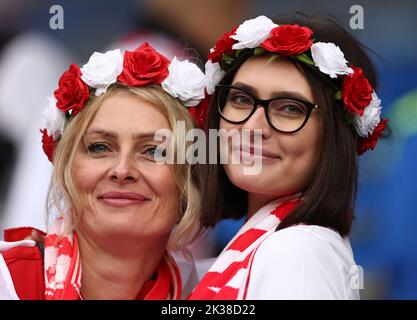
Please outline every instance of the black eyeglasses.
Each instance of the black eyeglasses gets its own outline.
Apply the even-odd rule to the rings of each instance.
[[[294,133],[302,129],[307,122],[313,109],[320,107],[318,105],[305,101],[291,97],[279,97],[267,100],[259,99],[243,89],[227,85],[218,85],[218,98],[217,102],[220,115],[223,119],[231,123],[238,124],[246,122],[255,112],[259,105],[264,107],[267,121],[270,126],[279,132],[290,133]]]

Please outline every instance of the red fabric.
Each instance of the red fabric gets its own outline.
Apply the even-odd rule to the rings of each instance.
[[[169,280],[170,276],[170,272],[164,258],[163,258],[158,268],[156,278],[155,280],[150,280],[146,281],[137,297],[138,300],[165,300],[169,299],[170,287],[171,282]]]
[[[19,246],[2,252],[2,255],[8,268],[14,284],[16,293],[21,300],[44,300],[44,287],[43,258],[39,248],[37,247],[29,247]],[[4,229],[4,241],[13,242],[23,240],[32,233],[33,229],[43,236],[45,236],[44,232],[32,227],[21,227],[17,228]]]
[[[344,78],[342,86],[342,99],[346,110],[350,112],[353,116],[356,112],[362,117],[365,108],[371,103],[372,99],[372,87],[368,80],[364,74],[361,68],[351,66],[355,73],[349,74]]]
[[[193,291],[187,298],[187,300],[229,300],[244,299],[246,294],[247,284],[250,277],[250,269],[253,257],[256,250],[265,238],[274,232],[276,228],[282,220],[296,208],[299,203],[299,198],[290,197],[282,199],[280,203],[271,211],[265,211],[270,209],[261,209],[251,217],[239,231],[235,239],[233,239],[220,255]]]
[[[301,54],[306,51],[309,50],[313,43],[313,41],[309,38],[313,35],[313,31],[307,27],[296,25],[281,25],[271,30],[270,34],[270,38],[266,39],[262,44],[261,42],[261,47],[265,48],[267,51],[277,53],[283,56],[287,57]]]
[[[39,247],[26,247],[20,246],[18,247],[12,248],[6,251],[2,252],[2,255],[8,268],[14,284],[16,293],[21,300],[44,300],[44,292],[43,259]]]
[[[81,285],[81,265],[79,257],[78,237],[76,233],[69,235],[65,235],[58,238],[56,233],[50,232],[47,236],[44,243],[45,247],[45,287],[46,285],[45,296],[46,300],[74,300],[78,299]],[[61,221],[63,219],[57,219]]]
[[[215,272],[211,271],[207,272],[196,288],[187,298],[187,300],[235,300],[239,290],[238,289],[227,286],[228,281],[240,270],[247,267],[251,258],[251,255],[249,255],[242,261],[238,261],[234,262],[227,267],[223,272]],[[208,289],[208,287],[214,287],[219,288],[218,293]]]
[[[169,73],[168,67],[170,62],[167,58],[158,52],[146,42],[133,51],[125,51],[123,62],[123,72],[118,76],[117,80],[130,86],[142,86],[146,85],[159,84],[165,80]]]
[[[82,74],[80,68],[75,64],[70,64],[69,69],[62,74],[59,80],[59,87],[54,91],[54,95],[57,101],[57,108],[61,111],[65,113],[69,111],[72,111],[71,115],[74,116],[83,109],[86,103],[89,98],[89,88],[87,84],[80,78]]]
[[[281,221],[298,206],[299,203],[297,202],[286,202],[288,203],[284,203],[273,211],[272,214],[273,214]]]
[[[236,250],[241,251],[248,247],[248,246],[261,236],[267,231],[263,230],[257,229],[252,229],[247,232],[237,237],[235,241],[231,243],[227,250]]]
[[[18,297],[22,300],[45,300],[45,283],[43,261],[43,256],[38,246],[30,247],[18,246],[5,251],[1,253],[9,270]],[[166,252],[157,270],[156,277],[154,280],[149,280],[146,282],[138,295],[137,299],[150,300],[158,300],[171,299],[178,300],[182,298],[180,273],[175,261]],[[18,228],[6,229],[4,235],[5,241],[13,242],[22,240],[30,235],[34,229],[43,236],[47,235],[40,230],[30,227],[22,227]],[[48,240],[56,240],[55,235],[50,235]],[[78,294],[71,298],[80,300],[81,298]],[[68,254],[67,250],[63,251]]]
[[[389,121],[389,119],[381,119],[381,120],[377,126],[374,130],[372,134],[369,134],[367,138],[359,137],[357,149],[358,156],[369,150],[373,150],[376,146],[378,140],[383,134],[384,129],[385,129],[387,124]]]
[[[18,227],[20,228],[15,228],[5,229],[4,232],[4,240],[10,242],[18,241],[23,240],[32,233],[32,231],[36,230],[41,236],[46,236],[45,232],[44,232],[32,227]]]
[[[47,129],[40,130],[41,134],[42,132],[42,147],[44,152],[47,156],[49,161],[53,163],[53,154],[56,144],[53,138],[53,136],[49,136],[47,132]]]

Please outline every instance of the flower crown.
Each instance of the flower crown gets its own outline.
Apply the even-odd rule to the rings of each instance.
[[[208,80],[203,72],[194,64],[187,60],[181,61],[174,57],[172,62],[159,53],[147,43],[143,44],[132,52],[126,51],[123,56],[120,49],[111,50],[104,53],[94,52],[87,63],[80,69],[77,65],[71,64],[68,70],[61,75],[58,86],[43,113],[46,128],[42,129],[42,147],[48,158],[52,162],[54,148],[57,141],[61,138],[68,120],[78,114],[85,106],[92,93],[98,96],[106,92],[109,86],[117,82],[130,86],[138,87],[142,86],[160,84],[163,90],[179,100],[188,110],[198,125],[202,127],[204,123],[208,104],[208,96],[207,92]]]
[[[272,59],[278,55],[295,59],[320,72],[334,81],[337,88],[335,100],[342,100],[347,120],[354,128],[359,137],[357,153],[360,155],[368,150],[373,150],[387,125],[389,119],[381,119],[381,102],[364,74],[362,69],[348,64],[341,49],[333,43],[315,42],[311,39],[313,32],[310,28],[297,25],[278,25],[264,15],[248,20],[237,26],[220,38],[210,52],[206,66],[206,73],[210,78],[212,83],[216,84],[220,81],[235,59],[245,50],[253,50],[255,56],[269,52],[275,54]]]

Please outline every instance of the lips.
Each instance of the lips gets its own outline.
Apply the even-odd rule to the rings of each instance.
[[[281,159],[280,155],[277,154],[273,152],[267,150],[263,148],[253,147],[255,146],[247,146],[241,145],[241,149],[235,148],[234,147],[232,151],[241,153],[242,157],[254,157],[259,156],[263,158],[264,159]]]
[[[137,193],[127,192],[107,192],[98,197],[99,201],[109,206],[117,208],[122,208],[126,207],[135,206],[142,204],[150,200],[142,195]]]

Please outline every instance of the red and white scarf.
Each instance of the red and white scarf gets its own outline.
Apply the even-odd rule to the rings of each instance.
[[[292,196],[278,199],[268,204],[255,213],[241,228],[235,236],[229,243],[203,278],[187,299],[192,300],[236,300],[245,299],[250,276],[250,269],[255,251],[264,240],[275,231],[280,222],[287,215],[297,206],[300,200],[300,193]]]
[[[80,254],[77,235],[75,232],[71,234],[65,234],[65,231],[69,225],[66,218],[59,217],[51,227],[45,239],[44,263],[45,277],[45,300],[76,300],[80,299],[81,277],[81,267]],[[181,279],[179,270],[173,258],[167,253],[165,253],[158,268],[155,280],[147,280],[137,298],[145,300],[152,300],[181,299]]]

